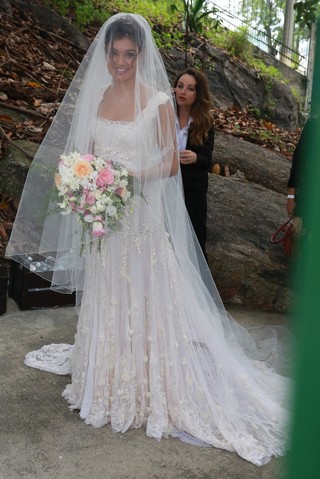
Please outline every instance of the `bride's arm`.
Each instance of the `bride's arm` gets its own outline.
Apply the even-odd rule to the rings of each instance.
[[[179,163],[177,149],[175,123],[175,113],[172,105],[168,102],[160,104],[157,108],[157,118],[156,125],[157,131],[156,133],[159,150],[159,162],[153,166],[145,168],[145,169],[129,173],[142,181],[151,181],[176,175],[179,168]]]
[[[167,103],[159,106],[160,128],[160,134],[158,134],[158,141],[161,153],[163,151],[161,168],[163,174],[160,176],[173,176],[177,174],[179,166],[179,162],[176,138],[175,113],[171,104],[168,101]]]

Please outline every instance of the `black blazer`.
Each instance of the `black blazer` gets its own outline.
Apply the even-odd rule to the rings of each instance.
[[[191,150],[197,154],[197,159],[196,163],[189,165],[180,164],[183,183],[184,189],[187,189],[195,191],[207,191],[208,187],[208,173],[212,166],[213,159],[212,159],[214,143],[214,129],[212,126],[208,132],[208,136],[203,145],[192,145],[190,138],[190,131],[189,131],[186,148],[187,150]]]

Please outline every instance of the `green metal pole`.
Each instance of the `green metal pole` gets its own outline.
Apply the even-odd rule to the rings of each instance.
[[[296,305],[294,311],[294,332],[297,340],[293,356],[294,366],[294,391],[292,399],[292,419],[291,424],[290,447],[286,464],[286,479],[320,479],[320,473],[320,140],[319,116],[320,102],[320,22],[317,21],[317,37],[311,106],[311,115],[317,117],[316,127],[319,134],[311,135],[304,150],[302,171],[305,167],[305,178],[302,188],[302,215],[305,232],[301,240],[301,248],[295,261],[294,274],[294,288]]]

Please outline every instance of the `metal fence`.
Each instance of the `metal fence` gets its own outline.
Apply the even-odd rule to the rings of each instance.
[[[308,63],[308,57],[303,55],[299,52],[288,47],[278,40],[269,35],[264,31],[257,28],[251,25],[247,22],[228,11],[223,9],[212,1],[212,5],[217,11],[216,16],[221,22],[223,26],[233,31],[241,28],[245,28],[247,37],[252,44],[281,61],[285,62],[288,65],[297,70],[302,74],[306,75]]]

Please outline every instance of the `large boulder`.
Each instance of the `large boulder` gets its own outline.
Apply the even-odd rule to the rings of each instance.
[[[297,98],[304,98],[306,88],[304,76],[290,68],[290,82],[287,81],[289,67],[284,66],[280,67],[280,62],[269,55],[261,53],[264,62],[268,56],[270,65],[281,70],[282,79],[278,79],[264,75],[252,67],[232,57],[226,52],[208,43],[203,46],[204,52],[202,50],[198,41],[194,39],[197,57],[192,59],[196,62],[203,61],[203,68],[208,78],[213,98],[213,104],[216,108],[224,110],[235,107],[242,109],[248,108],[259,118],[263,117],[271,121],[279,127],[288,130],[294,130],[301,126],[302,120],[300,111],[301,107]],[[173,49],[170,54],[163,57],[169,75],[172,82],[178,72],[184,70],[185,66],[184,52]],[[254,53],[258,57],[258,48]],[[298,91],[298,95],[293,93]],[[199,49],[196,48],[198,43]]]
[[[209,265],[223,300],[226,304],[240,304],[245,307],[277,312],[283,312],[287,310],[290,298],[290,285],[288,279],[288,265],[290,260],[284,255],[282,245],[275,245],[270,242],[271,235],[286,219],[285,170],[289,175],[289,162],[284,158],[260,147],[263,163],[257,171],[250,176],[250,152],[255,151],[250,143],[222,134],[217,136],[216,149],[224,148],[226,160],[230,151],[236,151],[239,170],[229,177],[210,174],[208,196],[208,237],[207,248]],[[283,166],[283,177],[281,181],[277,181],[279,166]],[[269,179],[265,180],[263,171],[267,171]],[[259,184],[257,182],[268,183],[268,187]]]
[[[35,155],[39,147],[39,145],[35,143],[23,140],[16,140],[8,147],[1,161],[0,178],[0,192],[6,192],[9,196],[19,198],[22,192],[24,184],[32,159]]]
[[[215,137],[214,154],[214,162],[222,166],[228,166],[231,173],[242,172],[246,180],[263,186],[280,193],[286,193],[288,179],[290,174],[291,162],[283,155],[279,153],[271,151],[260,146],[247,141],[242,140],[222,132],[216,132]]]
[[[252,110],[258,117],[263,117],[270,120],[279,127],[289,130],[294,130],[299,126],[300,120],[300,105],[292,92],[290,84],[285,83],[277,80],[259,75],[253,69],[242,63],[236,61],[224,52],[213,47],[209,47],[213,55],[213,69],[207,72],[211,87],[214,105],[222,109],[229,108],[236,106],[241,109],[248,108]]]

